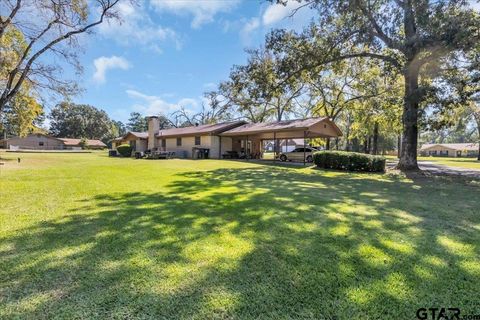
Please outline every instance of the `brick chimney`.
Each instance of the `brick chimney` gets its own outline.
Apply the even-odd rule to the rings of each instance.
[[[156,116],[151,116],[149,117],[148,118],[148,149],[152,149],[157,147],[158,145],[157,139],[155,136],[159,131],[160,126],[160,122],[158,117]]]

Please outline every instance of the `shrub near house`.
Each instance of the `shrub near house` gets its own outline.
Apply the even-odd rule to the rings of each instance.
[[[385,157],[352,152],[336,151],[321,151],[313,154],[313,160],[316,166],[320,168],[353,171],[376,172],[384,172],[385,170],[386,159],[384,158]]]
[[[128,144],[123,144],[119,146],[118,145],[117,150],[118,152],[121,156],[126,157],[130,157],[132,153],[132,146],[131,146]]]

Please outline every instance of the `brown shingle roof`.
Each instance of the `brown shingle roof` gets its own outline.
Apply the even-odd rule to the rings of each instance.
[[[233,121],[229,122],[226,122],[214,124],[209,124],[196,126],[192,126],[180,128],[176,128],[160,130],[156,135],[158,137],[184,136],[188,136],[204,134],[217,134],[236,127],[245,123],[245,121]]]
[[[81,140],[82,139],[68,138],[57,138],[57,139],[62,141],[66,146],[77,146],[80,144]],[[98,140],[93,140],[87,139],[87,144],[88,146],[107,147],[102,141]]]
[[[137,132],[129,131],[131,132],[127,132],[127,133],[124,137],[129,134],[131,134],[137,137],[138,138],[144,139],[148,138],[148,132]]]
[[[128,132],[122,136],[112,139],[112,141],[117,142],[119,142],[124,140],[129,136],[127,135],[132,135],[137,138],[140,139],[148,139],[148,132],[136,132],[130,131]]]
[[[301,130],[308,130],[312,126],[320,122],[325,121],[330,121],[334,126],[341,136],[341,132],[336,125],[327,117],[314,117],[316,118],[301,119],[287,120],[275,122],[265,123],[248,123],[243,125],[224,132],[224,135],[248,134],[252,134],[266,132],[290,131]]]

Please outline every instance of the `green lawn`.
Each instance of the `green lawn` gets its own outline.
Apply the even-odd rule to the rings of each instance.
[[[479,161],[475,158],[455,158],[433,157],[419,157],[419,160],[428,161],[436,163],[443,165],[454,167],[466,168],[471,169],[480,169],[480,161]]]
[[[480,169],[480,161],[477,160],[477,158],[458,158],[438,157],[418,157],[418,161],[427,161],[447,166],[471,169]],[[396,156],[387,156],[387,160],[388,159],[398,160]]]
[[[278,319],[413,319],[419,307],[460,307],[463,314],[480,314],[479,286],[480,282],[480,218],[478,198],[480,187],[478,183],[457,182],[439,177],[414,181],[393,176],[328,172],[300,167],[279,167],[232,161],[200,160],[141,160],[109,158],[102,154],[0,154],[4,158],[22,157],[22,162],[8,161],[0,169],[0,318],[134,319],[207,319],[211,318]]]

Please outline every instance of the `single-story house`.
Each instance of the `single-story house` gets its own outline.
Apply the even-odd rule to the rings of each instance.
[[[13,137],[6,140],[6,149],[17,149],[40,150],[70,150],[81,149],[81,139],[69,138],[59,138],[37,133],[38,134],[31,134],[25,137]],[[91,140],[87,140],[87,145],[89,149],[103,149],[107,147],[102,141],[98,140]]]
[[[142,152],[143,152],[148,149],[148,132],[134,132],[132,131],[127,133],[121,137],[115,138],[112,142],[112,149],[114,149],[120,145],[123,144],[128,144],[132,147],[133,151]]]
[[[208,149],[210,158],[222,158],[227,152],[234,152],[251,156],[259,159],[264,151],[264,141],[270,140],[297,139],[305,140],[311,138],[334,138],[342,135],[341,131],[332,120],[327,117],[291,120],[265,123],[248,123],[244,121],[235,121],[160,130],[158,117],[149,117],[148,124],[148,149],[152,150],[173,151],[180,157],[192,158],[194,148]]]
[[[479,150],[479,143],[446,143],[444,144],[424,144],[420,149],[420,155],[425,156],[453,157],[474,157],[478,156]]]
[[[212,124],[200,125],[179,128],[175,128],[160,130],[157,117],[149,117],[149,137],[148,141],[149,149],[156,148],[165,151],[173,151],[180,157],[191,158],[193,148],[209,149],[209,158],[221,158],[220,150],[226,151],[231,148],[232,143],[230,138],[221,140],[220,134],[233,128],[237,127],[246,123],[245,121],[235,121]]]

